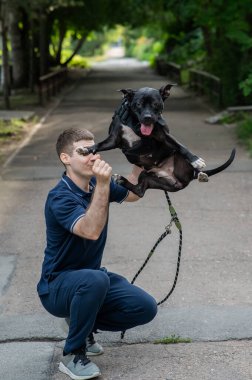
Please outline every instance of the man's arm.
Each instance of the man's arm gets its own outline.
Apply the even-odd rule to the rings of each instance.
[[[92,169],[95,177],[96,177],[96,185],[91,203],[85,215],[77,221],[73,229],[73,233],[83,238],[86,238],[92,240],[97,240],[99,237],[104,227],[108,217],[108,211],[110,188],[110,183],[111,179],[112,169],[109,164],[104,161],[97,159],[94,164]]]
[[[138,183],[138,178],[140,174],[143,170],[143,169],[135,165],[134,164],[132,170],[131,174],[127,176],[127,178],[131,183],[136,184]],[[134,202],[139,200],[141,198],[137,196],[137,195],[130,191],[126,199],[124,200],[127,202]]]

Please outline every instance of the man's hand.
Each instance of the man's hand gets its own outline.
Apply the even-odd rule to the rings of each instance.
[[[93,173],[96,178],[96,185],[91,203],[84,217],[79,219],[76,223],[74,227],[73,232],[80,237],[89,239],[94,240],[98,239],[106,223],[108,216],[109,195],[110,191],[110,184],[112,172],[111,166],[103,160],[99,158],[94,159],[92,170]]]
[[[96,159],[93,165],[92,170],[96,178],[97,184],[109,184],[111,179],[112,171],[112,167],[107,163],[103,160],[99,159]]]

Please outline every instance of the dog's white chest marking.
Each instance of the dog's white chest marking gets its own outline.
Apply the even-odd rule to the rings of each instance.
[[[140,141],[141,139],[132,129],[125,125],[123,125],[122,128],[122,138],[128,143],[130,148],[133,147],[134,143]]]

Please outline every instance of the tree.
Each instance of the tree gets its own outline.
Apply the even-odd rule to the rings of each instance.
[[[11,54],[13,63],[18,62],[18,64],[12,64],[13,86],[16,87],[22,87],[26,83],[26,79],[28,71],[28,60],[26,59],[27,31],[27,15],[22,8],[16,6],[11,2],[9,2],[8,13],[9,28],[9,32],[11,47]]]
[[[13,69],[14,85],[17,87],[29,84],[32,90],[34,78],[43,75],[49,71],[50,67],[55,66],[67,66],[74,56],[80,49],[91,31],[101,30],[102,26],[111,24],[113,10],[111,1],[107,0],[8,0],[8,18],[10,21],[10,26],[9,30],[12,49],[11,53]],[[64,39],[68,31],[71,31],[73,41],[75,42],[75,46],[72,52],[66,60],[62,62],[62,48]],[[114,4],[116,9],[120,8],[120,4]],[[51,45],[54,51],[53,56],[50,51]]]
[[[240,2],[233,0],[183,0],[177,1],[175,0],[159,1],[167,15],[167,8],[173,16],[167,22],[160,25],[167,30],[166,52],[170,55],[173,54],[178,48],[185,47],[193,32],[199,30],[203,36],[202,45],[205,53],[204,61],[200,64],[202,68],[217,76],[221,79],[223,86],[223,99],[224,105],[236,104],[238,102],[244,102],[239,85],[241,81],[246,81],[252,69],[252,16],[251,1],[247,0]],[[186,56],[187,60],[190,61],[190,56]]]
[[[0,3],[0,19],[1,23],[2,45],[2,58],[3,64],[2,62],[3,76],[3,87],[4,99],[5,107],[6,109],[10,109],[10,103],[9,99],[10,91],[10,79],[9,60],[7,42],[7,33],[8,29],[7,22],[7,5],[6,0],[1,0]]]
[[[91,31],[97,31],[101,30],[103,26],[110,23],[110,7],[108,8],[109,0],[95,0],[97,1],[88,0],[84,1],[78,1],[78,3],[70,6],[61,6],[55,8],[50,15],[53,27],[50,42],[53,48],[54,56],[52,62],[57,65],[67,66],[74,56],[78,53]],[[62,53],[63,41],[67,34],[67,31],[71,31],[72,40],[76,43],[70,56],[64,61],[62,61]]]

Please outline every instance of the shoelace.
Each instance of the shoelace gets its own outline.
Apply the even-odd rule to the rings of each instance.
[[[83,349],[80,350],[80,351],[76,353],[74,358],[73,360],[74,364],[78,364],[76,363],[80,361],[81,365],[85,366],[86,365],[89,363],[90,363],[90,361],[87,357],[86,355],[86,351]]]
[[[96,343],[95,342],[93,334],[91,333],[87,338],[88,345],[92,345]]]

